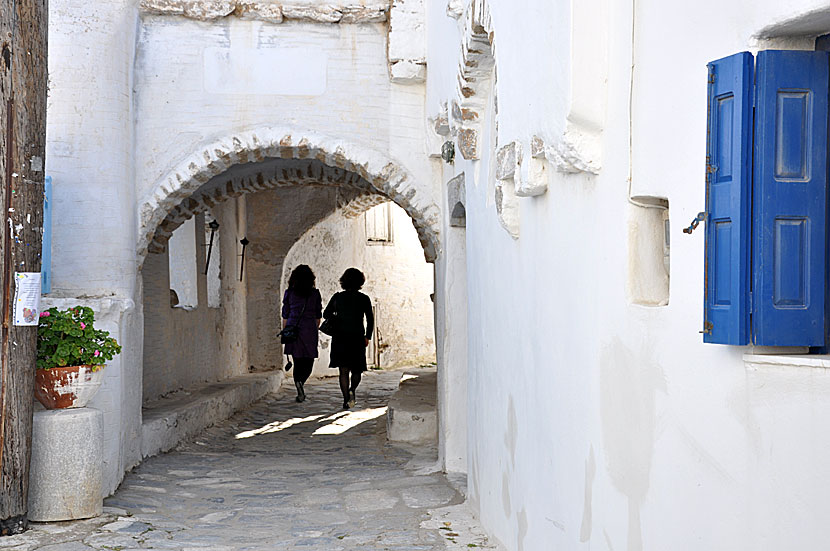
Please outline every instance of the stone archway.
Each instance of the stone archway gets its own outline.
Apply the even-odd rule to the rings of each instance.
[[[224,377],[246,372],[248,368],[265,369],[281,365],[280,348],[269,333],[274,313],[279,311],[282,262],[290,248],[284,248],[295,231],[298,239],[316,217],[338,209],[345,218],[353,218],[377,204],[392,201],[403,209],[413,224],[426,262],[436,262],[441,249],[439,239],[440,211],[431,194],[432,186],[420,184],[402,164],[369,147],[306,132],[267,127],[204,143],[164,175],[139,204],[138,262],[143,292],[145,332],[144,394],[151,399],[167,392],[170,380],[184,388],[207,372],[197,367],[203,356],[221,358],[207,377]],[[213,302],[200,300],[172,305],[169,288],[171,269],[190,278],[179,282],[198,296],[205,296],[207,272],[194,269],[206,265],[203,251],[198,244],[184,252],[185,265],[175,265],[165,252],[173,232],[188,220],[209,211],[221,225],[212,266],[229,266],[210,280],[222,298]],[[270,220],[260,212],[247,219],[247,200],[240,211],[227,200],[248,194],[260,194],[259,206],[270,200],[279,213],[278,188],[287,205],[301,197],[327,197],[326,202],[308,202],[307,218],[295,221],[289,232],[278,226],[292,215],[290,210],[270,216],[274,226],[244,226],[243,234],[225,233],[226,220]],[[241,236],[251,237],[244,274],[233,260]],[[170,378],[166,365],[178,364],[181,378]],[[194,226],[197,242],[204,222],[198,217]],[[417,255],[417,244],[408,256]]]
[[[237,165],[210,180],[173,208],[156,229],[149,247],[149,252],[162,252],[173,232],[189,218],[207,210],[226,200],[248,193],[295,186],[332,186],[339,190],[337,206],[355,216],[374,205],[390,200],[386,196],[378,193],[371,184],[358,175],[341,168],[328,166],[315,159],[273,159],[260,162],[253,166]],[[240,172],[239,168],[249,168]]]
[[[324,184],[340,185],[385,196],[403,208],[409,215],[416,229],[428,262],[434,262],[440,249],[440,209],[403,165],[372,148],[319,134],[276,127],[265,127],[260,129],[237,133],[215,141],[203,144],[191,155],[157,180],[150,193],[139,203],[138,260],[141,267],[158,234],[162,242],[181,221],[215,203],[237,195],[275,187],[313,181]],[[305,161],[305,165],[281,166],[282,173],[270,178],[259,175],[235,178],[195,196],[205,184],[236,166],[279,159]]]

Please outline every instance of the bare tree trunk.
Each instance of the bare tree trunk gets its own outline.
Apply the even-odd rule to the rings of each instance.
[[[0,177],[3,206],[2,235],[0,250],[3,266],[0,276],[2,326],[0,330],[0,535],[18,534],[27,528],[27,510],[29,463],[31,451],[32,407],[36,353],[36,327],[18,327],[13,325],[14,272],[39,272],[42,239],[47,81],[47,0],[0,0]]]

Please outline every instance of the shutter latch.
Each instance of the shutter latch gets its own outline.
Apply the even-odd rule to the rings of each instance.
[[[695,218],[692,221],[689,227],[682,229],[683,233],[690,234],[698,227],[699,223],[705,221],[706,216],[706,212],[699,212]]]

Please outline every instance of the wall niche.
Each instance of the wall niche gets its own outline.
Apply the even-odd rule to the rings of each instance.
[[[447,199],[451,209],[450,214],[450,227],[466,227],[466,209],[465,207],[466,195],[465,174],[462,172],[447,182]]]
[[[628,280],[627,290],[629,301],[637,305],[653,307],[665,306],[669,304],[670,284],[670,237],[669,204],[667,198],[648,196],[639,196],[630,198],[628,229]]]

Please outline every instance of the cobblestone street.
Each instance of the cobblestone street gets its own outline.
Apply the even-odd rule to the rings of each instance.
[[[105,501],[105,514],[100,518],[70,523],[36,524],[27,533],[0,540],[0,548],[21,551],[62,551],[164,549],[211,551],[304,549],[313,550],[420,550],[496,548],[481,534],[458,493],[443,474],[435,471],[435,447],[425,446],[410,449],[389,445],[385,440],[386,405],[401,376],[401,371],[367,373],[358,391],[356,408],[343,412],[336,379],[312,380],[307,385],[308,401],[299,404],[294,401],[293,382],[288,378],[279,395],[268,397],[166,454],[148,459],[127,476],[117,492]]]

